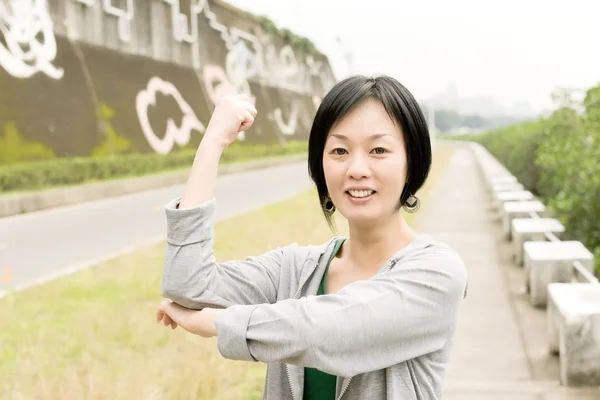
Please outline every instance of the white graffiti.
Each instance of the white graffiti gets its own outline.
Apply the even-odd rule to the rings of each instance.
[[[64,74],[64,70],[56,67],[52,64],[57,54],[57,46],[52,23],[48,10],[46,0],[9,0],[11,13],[5,6],[3,2],[0,2],[0,32],[4,35],[5,48],[0,41],[0,65],[10,74],[18,78],[28,78],[38,72],[42,72],[54,79],[60,79]]]
[[[191,131],[194,130],[204,133],[205,127],[198,119],[192,108],[185,100],[174,85],[157,77],[153,77],[149,81],[146,89],[139,92],[136,98],[136,109],[139,121],[143,132],[151,147],[159,154],[168,154],[172,149],[176,143],[181,146],[187,145],[191,137]],[[177,126],[176,122],[169,118],[164,136],[161,140],[152,129],[148,116],[148,106],[156,104],[156,93],[172,96],[183,113],[181,124]]]
[[[252,94],[248,79],[244,72],[244,70],[239,67],[239,61],[238,56],[236,52],[231,51],[227,54],[225,62],[225,70],[228,77],[231,82],[236,89],[237,93],[242,93],[246,94],[251,97],[251,102],[255,102],[255,96]]]
[[[118,18],[118,30],[119,38],[124,42],[129,42],[131,35],[131,22],[134,16],[134,11],[133,0],[126,0],[126,9],[124,10],[116,7],[112,4],[112,0],[102,0],[103,9],[108,14]],[[89,7],[95,5],[96,0],[74,0]]]
[[[274,86],[283,87],[294,90],[298,90],[300,85],[293,82],[299,71],[299,65],[293,50],[290,46],[285,46],[278,54],[270,39],[259,40],[256,36],[235,27],[230,28],[218,22],[217,16],[210,10],[208,0],[199,0],[204,15],[207,19],[210,27],[218,31],[225,44],[227,51],[224,72],[218,71],[218,66],[206,66],[204,70],[204,80],[208,92],[215,96],[215,90],[212,83],[216,80],[221,82],[218,88],[222,91],[234,91],[238,93],[246,93],[251,97],[251,101],[255,103],[255,98],[251,91],[249,79],[256,78],[275,83]],[[281,133],[287,136],[294,135],[297,129],[299,110],[298,104],[294,102],[291,107],[291,111],[288,120],[284,121],[283,113],[280,107],[275,108],[273,112],[268,114],[268,118],[274,121]],[[238,136],[239,141],[245,139],[244,133]],[[266,45],[267,51],[264,51]]]
[[[253,53],[246,44],[246,42],[251,43],[257,53],[261,53],[261,45],[257,38],[253,35],[240,29],[234,27],[230,28],[218,22],[216,14],[211,11],[208,0],[198,0],[198,6],[197,10],[203,14],[206,18],[210,27],[218,32],[225,44],[227,51],[225,63],[225,69],[228,79],[234,86],[239,93],[245,93],[249,95],[254,103],[254,97],[251,91],[248,80],[252,75],[260,73],[262,69]]]
[[[210,27],[219,32],[228,52],[227,56],[229,61],[226,65],[226,70],[232,81],[238,86],[246,86],[246,82],[250,79],[259,79],[264,83],[306,94],[312,94],[315,90],[312,86],[311,77],[316,77],[322,81],[321,92],[326,92],[334,84],[330,80],[326,81],[322,67],[323,63],[315,60],[311,55],[307,56],[306,64],[301,62],[290,45],[285,45],[278,51],[270,37],[264,33],[260,38],[254,35],[234,27],[229,28],[218,22],[216,14],[211,11],[207,0],[199,0],[202,12],[207,19]]]
[[[309,55],[305,58],[305,62],[308,68],[310,76],[311,75],[319,75],[321,71],[320,71],[322,66],[322,62],[314,60],[315,59],[311,56],[313,55]]]
[[[231,95],[239,93],[234,84],[229,79],[223,68],[217,65],[206,65],[203,69],[203,80],[209,99],[212,103],[214,105],[220,97],[227,95]],[[245,132],[241,132],[237,137],[237,140],[241,141],[245,141]],[[255,100],[252,96],[251,100],[254,104]]]
[[[322,101],[321,97],[317,96],[318,95],[313,95],[312,97],[312,101],[315,108],[316,109],[318,109]]]
[[[281,108],[277,107],[273,113],[273,118],[277,126],[281,132],[285,135],[290,136],[295,134],[297,126],[299,110],[298,104],[295,100],[292,104],[292,109],[287,123],[283,121],[283,117]]]
[[[188,24],[188,18],[185,14],[181,13],[180,0],[162,0],[171,6],[172,26],[174,39],[178,42],[186,42],[191,44],[196,42],[198,39],[198,20],[197,16],[201,13],[202,9],[200,5],[193,2],[190,5],[190,20]]]
[[[277,50],[271,37],[263,32],[260,37],[233,26],[229,27],[218,20],[218,16],[212,11],[209,0],[189,0],[189,13],[182,13],[182,0],[158,0],[170,6],[172,25],[172,34],[175,41],[191,44],[193,66],[197,69],[201,68],[200,55],[199,18],[204,17],[210,28],[217,31],[227,50],[225,68],[230,80],[238,89],[251,95],[248,80],[257,79],[263,84],[285,88],[303,94],[311,95],[318,91],[321,96],[336,82],[322,62],[309,55],[302,58],[298,57],[291,46],[287,45]],[[119,18],[119,35],[122,41],[129,41],[131,36],[131,24],[134,14],[134,0],[120,0],[127,2],[123,10],[112,5],[112,0],[101,0],[104,11]],[[98,0],[74,0],[88,6],[94,6]]]

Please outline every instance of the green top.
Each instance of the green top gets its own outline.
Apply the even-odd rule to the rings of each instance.
[[[336,392],[336,383],[337,377],[313,368],[305,368],[304,383],[304,389],[303,400],[334,400]],[[318,290],[317,295],[325,294],[326,278],[329,266],[332,260],[338,252],[345,239],[338,239],[332,254],[328,262]]]

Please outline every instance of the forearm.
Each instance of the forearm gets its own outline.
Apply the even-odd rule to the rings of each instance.
[[[437,351],[444,346],[454,332],[458,309],[462,301],[466,279],[466,271],[458,259],[442,256],[437,259],[430,257],[425,261],[406,262],[403,267],[370,279],[351,283],[335,294],[282,300],[274,304],[229,307],[216,321],[219,349],[223,357],[240,360],[258,360],[266,363],[279,362],[314,368],[339,376],[350,376],[382,368]]]
[[[178,208],[191,208],[199,205],[214,197],[219,163],[224,147],[213,141],[205,140],[207,136],[206,134],[197,150],[189,177],[185,186],[183,195]]]

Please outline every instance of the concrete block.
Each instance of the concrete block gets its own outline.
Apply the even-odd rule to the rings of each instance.
[[[514,218],[511,223],[511,234],[513,245],[513,255],[516,263],[519,265],[523,265],[523,246],[526,241],[545,241],[546,237],[545,234],[549,232],[560,238],[561,234],[565,231],[565,228],[561,222],[553,218]]]
[[[520,191],[524,190],[524,186],[520,183],[516,182],[512,182],[510,183],[502,183],[494,184],[491,189],[492,193],[496,194],[500,192],[513,191]]]
[[[502,217],[504,234],[507,239],[511,239],[511,221],[516,218],[523,218],[530,217],[530,212],[536,212],[539,217],[545,217],[547,212],[543,203],[537,200],[531,200],[529,201],[510,201],[504,202],[500,212]]]
[[[508,173],[502,172],[497,173],[488,173],[486,176],[486,185],[489,191],[495,184],[501,184],[518,183],[517,178],[512,175]]]
[[[547,303],[547,294],[549,283],[559,282],[568,283],[573,277],[573,262],[577,260],[581,262],[588,270],[592,271],[594,267],[594,256],[580,241],[569,241],[551,242],[547,241],[539,242],[535,242],[529,241],[524,243],[523,247],[524,255],[525,275],[526,283],[530,289],[530,300],[531,304],[537,307],[545,307]]]
[[[525,191],[504,191],[495,193],[495,203],[498,208],[501,208],[503,203],[509,201],[524,201],[533,200],[534,198],[533,194],[529,191],[523,190]]]
[[[582,283],[551,283],[548,288],[548,307],[547,311],[550,352],[559,352],[560,368],[560,380],[562,385],[569,386],[600,386],[600,284]]]
[[[502,173],[495,175],[490,176],[490,181],[492,184],[513,183],[517,183],[518,181],[516,177],[510,174],[509,174],[502,172]]]
[[[480,165],[480,172],[482,177],[483,177],[487,187],[489,188],[491,184],[490,181],[493,178],[510,175],[511,174],[503,169],[503,167],[494,163],[486,161],[483,161]]]

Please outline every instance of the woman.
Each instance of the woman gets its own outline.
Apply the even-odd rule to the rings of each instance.
[[[173,328],[178,326],[203,337],[216,336],[218,349],[226,359],[268,362],[264,399],[402,399],[441,399],[444,374],[448,363],[459,310],[466,289],[467,275],[463,262],[452,249],[428,236],[415,233],[404,220],[399,209],[414,211],[420,206],[415,194],[425,181],[431,165],[431,147],[426,123],[418,104],[409,91],[393,78],[353,76],[338,83],[324,98],[314,118],[309,140],[308,170],[317,188],[324,214],[330,224],[336,209],[349,221],[349,237],[334,237],[322,245],[305,246],[291,245],[240,261],[215,262],[212,247],[215,207],[214,190],[220,154],[239,132],[251,127],[256,114],[256,108],[241,97],[224,97],[216,107],[197,154],[183,196],[166,205],[168,232],[162,292],[170,301],[161,302],[156,319]]]

